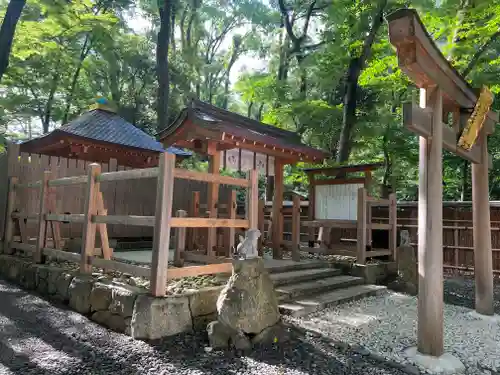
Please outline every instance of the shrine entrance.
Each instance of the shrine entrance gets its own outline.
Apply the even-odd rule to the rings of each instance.
[[[429,35],[415,10],[401,9],[388,16],[390,42],[396,48],[399,66],[420,90],[420,105],[405,104],[403,108],[403,124],[419,136],[419,178],[418,219],[418,261],[419,283],[418,306],[418,352],[423,355],[441,357],[443,353],[443,283],[442,166],[442,148],[472,162],[473,223],[476,299],[475,309],[477,313],[487,316],[493,315],[493,280],[488,181],[488,170],[491,162],[487,147],[487,138],[494,130],[499,115],[489,110],[494,98],[487,88],[480,90],[473,89],[445,58]],[[449,116],[453,119],[451,127],[447,124]]]

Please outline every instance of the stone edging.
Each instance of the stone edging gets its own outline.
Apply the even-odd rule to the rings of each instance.
[[[24,259],[9,255],[1,254],[0,259],[0,276],[21,286],[26,289],[35,291],[49,299],[64,303],[75,311],[88,316],[94,321],[117,332],[124,333],[134,338],[141,339],[156,339],[198,329],[204,329],[208,323],[216,318],[216,302],[223,286],[211,287],[183,294],[164,297],[152,297],[143,289],[122,283],[117,283],[102,279],[102,275],[83,275],[58,267],[32,263]]]

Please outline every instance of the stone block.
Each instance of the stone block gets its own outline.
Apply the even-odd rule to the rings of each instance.
[[[93,278],[86,276],[77,276],[72,279],[68,289],[69,299],[69,306],[74,310],[80,313],[84,314],[88,314],[91,310],[90,297],[93,285]]]
[[[92,290],[90,294],[90,305],[91,311],[95,311],[108,310],[112,299],[112,293],[114,286],[109,283],[103,282],[96,282],[93,286]]]
[[[133,314],[134,306],[137,296],[146,293],[143,289],[132,286],[124,285],[113,285],[112,296],[111,301],[109,309],[112,313],[117,314],[125,318],[131,317]]]
[[[387,263],[386,262],[382,263],[367,264],[363,265],[359,264],[354,264],[352,268],[351,273],[353,276],[362,277],[366,284],[384,284],[391,277],[396,275],[396,266],[394,262]]]
[[[209,342],[210,346],[214,349],[223,349],[225,350],[229,348],[229,344],[231,336],[235,333],[218,321],[213,321],[208,324],[206,329],[208,334]]]
[[[217,287],[208,287],[192,293],[188,295],[189,300],[190,304],[191,313],[193,317],[204,316],[211,314],[217,311],[217,301],[221,292],[223,288],[221,285]]]
[[[192,330],[192,319],[189,307],[189,300],[187,296],[171,296],[163,298],[154,297],[146,295],[139,295],[135,302],[131,323],[131,337],[139,339],[156,339],[177,334],[183,332]]]
[[[214,312],[214,313],[206,315],[198,316],[194,316],[192,317],[193,329],[196,331],[200,331],[205,330],[205,329],[210,322],[217,320],[217,312]]]
[[[60,300],[64,302],[68,302],[70,297],[69,292],[69,288],[73,279],[76,277],[73,273],[63,270],[59,273],[54,271],[54,275],[58,275],[55,283],[56,291],[55,293]],[[50,289],[50,284],[49,287]]]
[[[26,289],[31,290],[32,290],[36,289],[36,285],[37,269],[36,265],[28,263],[25,263],[22,269],[21,270],[20,281],[20,285]]]

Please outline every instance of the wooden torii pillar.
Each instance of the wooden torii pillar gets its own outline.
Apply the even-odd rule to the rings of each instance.
[[[388,16],[390,41],[396,48],[400,67],[420,89],[420,107],[410,103],[403,105],[403,124],[420,137],[419,155],[418,254],[419,288],[418,303],[418,353],[439,358],[443,353],[443,257],[442,244],[443,240],[442,209],[442,152],[443,148],[473,163],[473,224],[476,290],[476,312],[485,315],[493,315],[493,280],[488,181],[488,169],[491,162],[487,149],[487,136],[493,132],[494,125],[498,120],[498,116],[489,110],[487,96],[479,96],[447,61],[431,39],[414,9],[401,9]],[[453,114],[453,128],[443,122],[449,113]]]

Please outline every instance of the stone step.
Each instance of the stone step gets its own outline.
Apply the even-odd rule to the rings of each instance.
[[[345,275],[337,276],[310,281],[291,284],[280,286],[275,289],[278,295],[279,300],[289,300],[301,296],[309,296],[316,293],[331,291],[335,289],[339,289],[361,284],[364,282],[363,278]]]
[[[323,309],[327,307],[356,300],[375,295],[379,295],[386,292],[387,288],[385,286],[373,285],[358,285],[350,287],[322,293],[309,297],[300,297],[291,301],[280,303],[279,307],[282,314],[297,317],[301,317],[306,315]]]
[[[277,261],[274,265],[271,260],[266,260],[266,270],[270,273],[278,273],[301,270],[323,268],[330,266],[327,262],[321,261],[303,261],[299,262],[287,261]]]
[[[341,270],[332,268],[318,268],[316,269],[309,269],[276,273],[271,274],[270,276],[276,287],[288,284],[314,280],[341,275]]]

